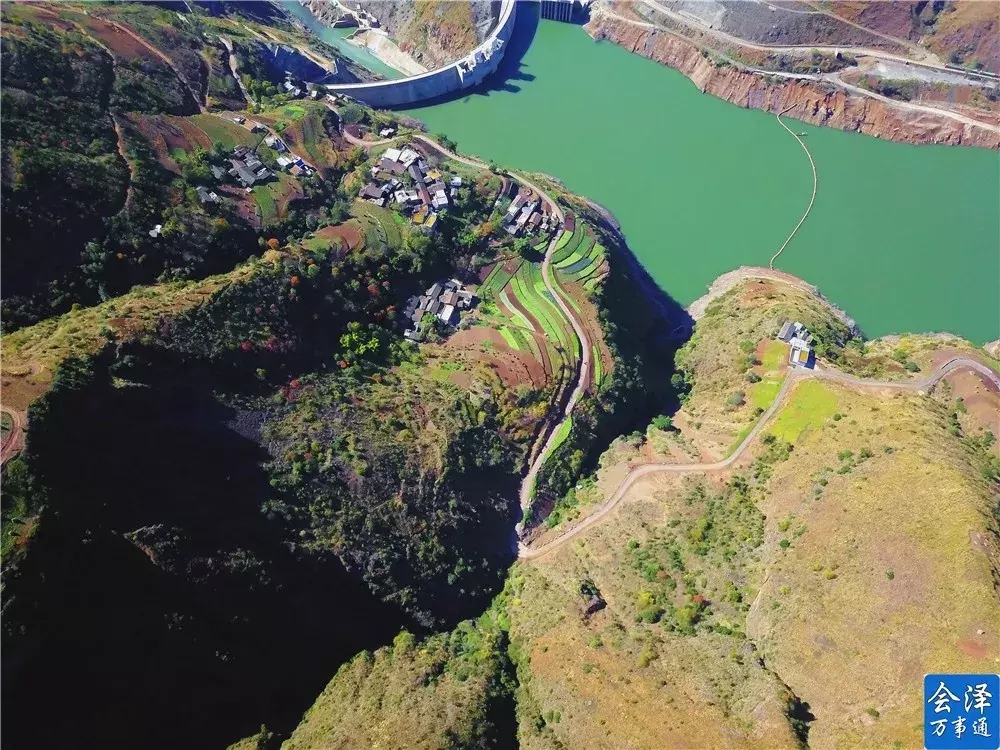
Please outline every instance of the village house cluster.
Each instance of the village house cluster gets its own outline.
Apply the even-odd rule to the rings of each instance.
[[[791,365],[812,369],[815,362],[815,355],[812,347],[813,337],[802,323],[785,321],[779,331],[777,338],[790,345],[789,360]]]
[[[211,171],[216,180],[220,182],[225,180],[227,174],[236,179],[248,192],[254,185],[267,182],[275,173],[263,163],[254,151],[243,144],[234,148],[228,160],[230,165],[228,170],[220,166],[212,166]],[[265,145],[278,152],[277,163],[280,168],[297,177],[310,177],[314,171],[302,158],[290,152],[284,142],[276,136],[270,135],[264,138]],[[246,128],[253,133],[266,132],[266,128],[260,124],[237,116],[232,118],[233,122]],[[218,202],[218,196],[202,188],[197,188],[202,203]]]
[[[456,279],[435,283],[422,295],[410,297],[404,309],[404,336],[412,340],[421,340],[420,324],[426,314],[434,317],[446,325],[455,325],[460,317],[460,311],[470,309],[475,301],[475,295]]]
[[[430,167],[424,158],[409,146],[401,149],[388,148],[377,165],[372,166],[370,173],[372,180],[360,190],[360,197],[381,206],[397,204],[400,210],[410,214],[414,224],[433,231],[436,224],[438,212],[449,207],[458,195],[458,188],[463,184],[459,176],[448,176],[436,169]]]
[[[551,218],[545,211],[541,200],[532,190],[526,187],[521,187],[511,202],[504,217],[504,230],[513,237],[521,233],[530,234],[540,231],[545,232],[549,230]]]

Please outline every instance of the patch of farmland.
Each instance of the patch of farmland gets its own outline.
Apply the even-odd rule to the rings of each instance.
[[[217,115],[207,114],[191,115],[190,120],[207,135],[212,142],[220,142],[225,148],[230,150],[239,145],[244,145],[255,149],[263,140],[263,135],[252,133],[246,128]]]

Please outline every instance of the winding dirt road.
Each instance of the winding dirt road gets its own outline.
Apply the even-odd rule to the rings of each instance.
[[[960,357],[947,361],[931,376],[923,380],[900,381],[887,381],[863,379],[830,370],[793,370],[789,373],[770,408],[762,415],[752,430],[729,457],[718,462],[694,464],[675,464],[652,462],[633,468],[625,477],[607,501],[596,511],[579,523],[543,545],[531,548],[519,544],[519,560],[534,560],[558,548],[583,531],[601,521],[617,506],[636,482],[651,474],[660,472],[677,473],[705,473],[728,469],[740,458],[783,404],[794,383],[810,378],[830,381],[857,388],[892,389],[917,392],[927,390],[951,372],[962,369],[972,370],[987,378],[1000,389],[1000,375],[976,360]]]

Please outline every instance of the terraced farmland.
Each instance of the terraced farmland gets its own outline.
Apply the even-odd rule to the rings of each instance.
[[[402,241],[400,229],[391,212],[368,201],[356,200],[351,209],[351,214],[361,222],[367,246],[399,247]]]
[[[522,261],[518,260],[508,260],[510,261],[496,263],[490,272],[480,285],[478,291],[479,296],[483,298],[489,298],[494,297],[500,293],[506,286],[511,278],[516,272]]]
[[[581,283],[588,291],[592,291],[599,276],[605,260],[604,249],[597,241],[591,229],[581,222],[566,244],[559,249],[552,258],[558,280]]]

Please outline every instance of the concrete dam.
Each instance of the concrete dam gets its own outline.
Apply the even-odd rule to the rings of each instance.
[[[497,69],[513,32],[518,0],[501,0],[499,15],[495,26],[487,38],[468,55],[439,69],[401,79],[353,84],[328,84],[324,86],[328,91],[348,96],[374,107],[384,108],[409,105],[476,86]]]

